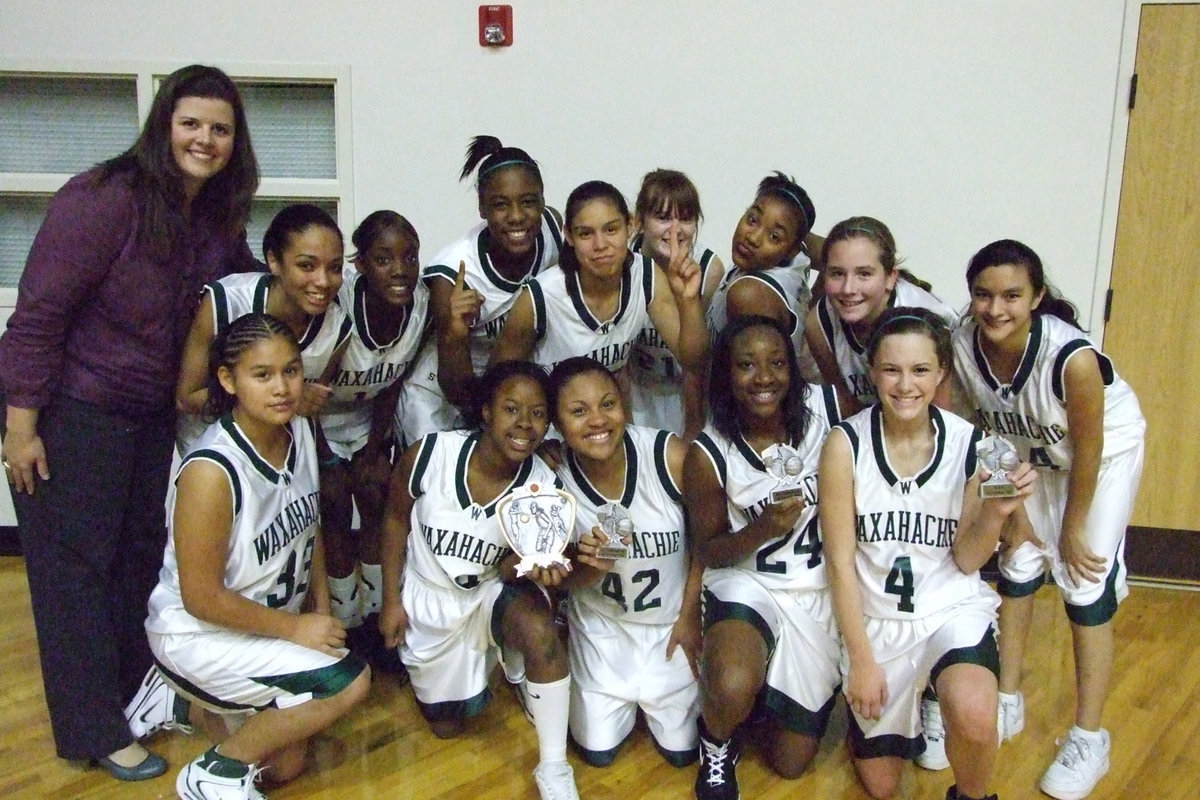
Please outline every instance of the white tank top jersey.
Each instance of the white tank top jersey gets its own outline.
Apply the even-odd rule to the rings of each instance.
[[[371,400],[401,377],[417,354],[428,324],[428,289],[423,282],[416,282],[412,303],[404,311],[398,334],[390,341],[380,341],[372,335],[366,300],[368,282],[353,266],[346,266],[338,301],[347,314],[352,326],[351,338],[332,383],[332,393],[321,414],[322,431],[331,444],[340,444],[351,454],[365,445],[371,424]]]
[[[203,291],[212,299],[214,333],[219,336],[235,320],[249,313],[266,313],[267,301],[273,277],[270,273],[255,272],[233,274],[207,285]],[[299,342],[306,383],[320,380],[334,352],[351,336],[352,321],[336,298],[324,313],[313,317]],[[177,441],[181,453],[189,452],[197,437],[205,430],[206,424],[198,415],[180,415],[177,427]]]
[[[481,434],[477,432],[446,431],[426,435],[418,445],[419,450],[407,488],[414,501],[412,510],[406,569],[430,584],[443,588],[470,592],[484,581],[499,578],[498,564],[511,551],[502,532],[495,508],[512,489],[531,484],[561,488],[554,472],[536,455],[523,462],[509,486],[494,499],[482,505],[474,501],[467,485],[468,462]]]
[[[960,520],[965,484],[976,471],[975,445],[983,434],[969,422],[932,406],[929,411],[935,431],[935,449],[929,463],[914,476],[900,476],[890,466],[882,429],[882,413],[878,404],[858,413],[834,427],[835,435],[845,435],[850,442],[854,461],[854,494],[857,528],[856,571],[863,600],[864,616],[889,619],[918,619],[934,614],[967,598],[993,593],[976,572],[964,574],[955,563],[951,550]]]
[[[969,320],[953,334],[955,368],[978,425],[988,432],[1004,436],[1015,445],[1022,458],[1040,469],[1069,470],[1072,466],[1074,446],[1069,434],[1064,374],[1068,360],[1076,353],[1089,348],[1096,353],[1104,386],[1104,444],[1102,457],[1107,458],[1135,449],[1144,439],[1145,421],[1133,390],[1115,371],[1112,363],[1081,330],[1053,316],[1039,314],[1034,316],[1024,354],[1011,383],[1003,384],[995,377],[978,341],[979,336],[975,320]]]
[[[811,263],[806,255],[801,252],[789,265],[748,272],[735,267],[730,268],[714,294],[707,310],[708,326],[714,339],[728,324],[727,305],[727,295],[733,283],[743,279],[762,281],[788,308],[789,320],[785,325],[791,337],[798,357],[802,362],[808,352],[804,336],[805,319],[811,296],[808,279]]]
[[[799,479],[806,505],[790,535],[767,541],[735,566],[753,575],[761,583],[770,589],[811,590],[827,588],[822,540],[819,532],[817,476],[821,447],[830,426],[841,418],[833,387],[810,384],[806,403],[811,413],[810,424],[801,443],[792,443],[803,463]],[[768,472],[762,458],[740,436],[736,442],[726,439],[710,423],[695,441],[707,457],[727,497],[729,527],[735,534],[754,520],[770,502],[770,494],[782,484]]]
[[[824,296],[817,304],[818,319],[823,336],[852,395],[864,406],[874,404],[878,399],[876,389],[870,378],[867,357],[867,342],[858,340],[852,328],[838,317],[829,298]],[[898,280],[887,307],[920,307],[932,311],[944,320],[952,331],[957,327],[958,317],[954,310],[934,295],[902,278]]]
[[[566,274],[559,265],[544,272],[526,286],[533,301],[535,345],[529,359],[549,370],[560,361],[576,356],[590,356],[615,374],[628,362],[634,340],[649,321],[648,304],[653,297],[655,273],[652,260],[627,254],[618,307],[612,318],[605,320],[598,320],[585,304],[577,273]]]
[[[681,491],[672,478],[667,466],[666,451],[671,432],[627,425],[623,444],[626,460],[625,484],[620,498],[606,498],[592,485],[569,450],[558,472],[564,489],[577,498],[576,539],[596,526],[600,509],[609,502],[617,502],[627,510],[635,529],[627,558],[617,559],[613,568],[602,580],[588,587],[571,591],[570,599],[582,613],[594,613],[619,621],[646,624],[673,624],[679,617],[689,565]]]
[[[635,340],[630,358],[631,372],[631,402],[633,415],[639,424],[652,428],[671,430],[682,434],[684,425],[683,390],[683,370],[651,321],[645,325]],[[706,284],[716,255],[712,250],[704,249],[696,260],[700,268],[701,288]],[[637,247],[640,243],[640,236],[633,241],[635,255],[640,255]]]
[[[225,566],[224,586],[258,604],[299,614],[307,593],[314,546],[320,523],[318,469],[313,422],[297,416],[289,423],[292,441],[283,469],[277,470],[259,454],[228,413],[206,429],[181,464],[180,473],[201,459],[216,464],[226,473],[232,492],[232,523]],[[147,630],[158,634],[176,634],[225,630],[219,626],[197,619],[185,610],[181,596],[173,527],[177,495],[174,483],[168,501],[168,519],[172,525],[158,582],[150,597]]]
[[[471,331],[471,358],[476,375],[486,368],[491,351],[502,330],[508,313],[515,302],[521,288],[538,275],[557,263],[563,242],[561,227],[549,210],[543,210],[542,225],[534,244],[535,249],[531,269],[518,281],[508,280],[495,268],[488,253],[492,238],[485,222],[478,223],[462,238],[441,251],[422,272],[422,278],[428,286],[436,279],[446,279],[452,284],[456,281],[460,262],[466,266],[465,285],[483,296],[483,304],[479,310],[478,321]],[[433,371],[436,375],[436,347],[431,344]]]

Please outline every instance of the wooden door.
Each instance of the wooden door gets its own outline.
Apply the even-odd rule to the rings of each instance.
[[[1143,5],[1136,54],[1136,95],[1130,118],[1120,199],[1112,281],[1111,311],[1104,338],[1104,350],[1113,358],[1118,371],[1135,389],[1148,423],[1146,461],[1133,526],[1180,531],[1200,531],[1200,425],[1196,413],[1200,399],[1200,5]]]

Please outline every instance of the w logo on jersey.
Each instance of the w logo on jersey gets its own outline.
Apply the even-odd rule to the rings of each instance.
[[[1000,392],[1001,398],[1007,401],[1011,398],[1013,391],[1011,385],[1004,385],[1000,387]]]
[[[472,504],[469,510],[471,515],[472,521],[477,521],[484,515],[484,511],[482,507],[477,504]]]
[[[903,480],[899,482],[898,487],[901,494],[908,495],[911,493],[913,482],[912,480]]]

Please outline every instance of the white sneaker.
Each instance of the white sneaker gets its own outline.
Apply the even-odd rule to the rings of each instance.
[[[1023,730],[1025,723],[1025,711],[1023,695],[1019,691],[1014,694],[999,693],[998,724],[999,742],[1003,742],[1011,739]]]
[[[157,667],[151,667],[134,697],[123,711],[135,739],[140,739],[162,730],[177,729],[190,734],[192,730],[191,726],[176,720],[175,709],[178,696],[175,690],[164,681]]]
[[[266,800],[265,796],[255,787],[255,779],[260,771],[255,765],[241,765],[246,771],[239,778],[219,773],[236,771],[229,769],[241,763],[215,753],[215,748],[202,754],[183,768],[177,777],[176,790],[181,800]]]
[[[1043,792],[1059,800],[1081,800],[1089,794],[1109,769],[1111,745],[1109,731],[1102,729],[1096,733],[1086,732],[1074,726],[1066,735],[1057,741],[1061,746],[1055,759],[1041,778],[1039,786]]]
[[[541,800],[579,800],[579,795],[574,781],[573,770],[569,763],[563,762],[545,763],[539,764],[534,771],[535,780]]]
[[[916,757],[916,763],[921,767],[928,770],[937,771],[950,767],[945,748],[945,729],[938,701],[923,697],[921,703],[921,716],[926,747],[924,752]]]

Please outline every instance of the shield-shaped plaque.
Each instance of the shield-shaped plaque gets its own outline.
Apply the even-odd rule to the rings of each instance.
[[[518,576],[526,575],[533,567],[548,567],[553,564],[559,564],[569,568],[569,562],[562,554],[574,529],[576,502],[573,496],[552,486],[533,483],[515,489],[498,503],[497,512],[504,535],[509,545],[521,558],[515,570]]]

